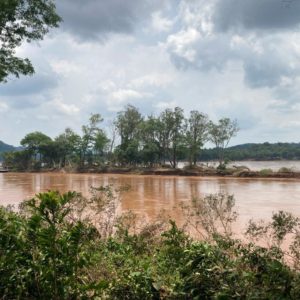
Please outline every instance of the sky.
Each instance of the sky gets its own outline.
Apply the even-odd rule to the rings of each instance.
[[[238,135],[231,141],[231,145],[254,142],[300,142],[300,0],[109,0],[59,0],[57,4],[57,11],[64,20],[60,27],[51,31],[43,41],[22,45],[17,51],[18,56],[27,57],[32,61],[36,72],[34,76],[8,79],[8,83],[0,84],[0,140],[17,146],[26,133],[41,131],[53,138],[69,127],[80,133],[82,125],[87,123],[91,113],[100,113],[105,120],[102,126],[108,130],[117,112],[123,110],[126,104],[135,105],[144,115],[159,114],[163,109],[179,106],[183,108],[187,116],[191,110],[198,110],[209,115],[214,122],[225,116],[237,120],[240,128]]]

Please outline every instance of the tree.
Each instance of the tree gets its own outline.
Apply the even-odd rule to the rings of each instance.
[[[95,136],[94,143],[94,149],[95,155],[99,158],[103,157],[104,153],[108,150],[108,145],[110,141],[104,131],[100,129],[96,134]],[[103,162],[103,159],[102,160]]]
[[[197,158],[201,148],[208,139],[208,116],[201,113],[197,111],[190,111],[190,119],[186,120],[185,131],[185,138],[186,144],[188,151],[188,155],[190,166],[194,165],[195,166],[197,162]]]
[[[217,124],[215,124],[211,121],[210,120],[209,127],[209,137],[210,141],[214,144],[218,152],[218,155],[220,167],[224,162],[224,158],[225,150],[229,143],[232,137],[236,136],[237,133],[239,129],[236,120],[231,120],[228,118],[223,118],[219,120]]]
[[[7,77],[11,74],[17,77],[21,74],[26,75],[30,75],[34,73],[34,68],[27,58],[23,59],[15,56],[15,49],[21,45],[23,41],[32,42],[30,41],[41,40],[51,27],[57,27],[62,19],[55,13],[55,5],[53,0],[1,0],[0,3],[0,82],[5,82]]]
[[[19,150],[21,151],[8,152],[4,153],[3,156],[3,166],[10,169],[15,170],[27,170],[30,166],[31,159],[32,153],[29,152],[31,151],[25,150]]]
[[[141,156],[142,160],[145,164],[149,164],[152,166],[154,163],[159,161],[160,155],[161,154],[160,149],[160,143],[159,139],[160,135],[159,133],[160,129],[160,124],[159,119],[156,118],[152,116],[149,116],[147,120],[143,121],[140,125],[140,130],[141,152]]]
[[[89,124],[87,125],[82,126],[82,130],[83,134],[81,139],[80,148],[80,165],[83,166],[87,155],[88,151],[93,149],[95,141],[97,136],[101,130],[98,126],[103,120],[103,119],[100,114],[92,114],[90,118],[89,119]]]
[[[118,158],[121,163],[128,163],[133,164],[138,163],[140,159],[139,156],[139,147],[140,129],[140,125],[143,120],[142,116],[136,107],[130,105],[125,106],[125,110],[118,113],[116,121],[115,120],[115,125],[120,136],[121,143],[116,149],[116,153]]]
[[[42,158],[43,156],[47,156],[47,147],[51,142],[52,144],[52,139],[48,136],[44,134],[41,132],[34,132],[27,134],[21,141],[21,145],[25,147],[33,156],[36,161],[39,156],[39,161],[42,162]]]
[[[179,149],[183,144],[183,119],[184,121],[183,109],[176,106],[174,110],[168,109],[161,113],[160,117],[162,134],[162,144],[164,155],[168,153],[169,160],[173,168],[176,168],[177,164],[177,158]]]
[[[72,129],[68,128],[66,128],[64,132],[57,137],[56,136],[55,141],[54,141],[57,153],[57,156],[59,167],[64,167],[68,161],[69,166],[71,166],[71,162],[73,157],[75,156],[76,158],[76,152],[78,151],[80,144],[81,140],[80,136],[75,133]]]
[[[137,108],[129,104],[129,105],[126,106],[124,111],[118,112],[117,118],[115,122],[115,125],[117,129],[121,139],[121,145],[127,143],[127,142],[136,138],[137,134],[139,130],[139,125],[143,119],[141,114],[140,113]]]

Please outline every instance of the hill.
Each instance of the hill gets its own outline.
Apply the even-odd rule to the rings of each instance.
[[[14,151],[18,150],[18,147],[13,147],[15,146],[9,145],[7,144],[2,141],[0,141],[0,162],[2,159],[2,154],[5,152]]]
[[[225,157],[231,161],[240,160],[300,160],[300,143],[267,143],[251,143],[238,145],[227,148],[226,151]],[[216,149],[204,149],[200,155],[200,160],[208,161],[209,160],[214,160],[218,158]]]

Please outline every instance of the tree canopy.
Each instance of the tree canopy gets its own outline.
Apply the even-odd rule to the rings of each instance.
[[[20,151],[4,155],[4,165],[13,169],[59,168],[66,167],[75,168],[79,170],[103,168],[108,166],[121,167],[149,167],[170,166],[176,169],[178,162],[188,160],[191,167],[196,167],[199,160],[204,158],[204,146],[206,142],[211,141],[215,144],[220,164],[224,161],[225,150],[232,137],[236,135],[238,129],[236,121],[224,117],[216,124],[209,120],[207,115],[195,110],[191,111],[186,117],[183,109],[179,107],[165,109],[158,115],[143,116],[136,106],[126,105],[122,111],[118,112],[115,119],[111,124],[113,128],[111,136],[107,135],[105,128],[102,128],[103,117],[97,113],[91,115],[87,124],[83,126],[80,135],[69,128],[53,139],[40,132],[34,132],[27,134],[20,143],[25,148]]]
[[[20,58],[15,55],[16,48],[20,46],[25,41],[30,42],[43,39],[44,35],[48,32],[50,28],[59,26],[61,19],[56,12],[54,0],[1,0],[0,3],[0,83],[6,81],[9,75],[13,75],[17,77],[21,75],[30,75],[34,73],[34,69],[28,58]]]

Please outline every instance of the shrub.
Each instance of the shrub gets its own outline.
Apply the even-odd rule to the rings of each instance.
[[[293,173],[293,168],[281,167],[278,171],[278,173]]]
[[[259,173],[261,176],[265,176],[272,175],[273,174],[273,170],[271,169],[263,169],[259,171]]]
[[[247,233],[256,239],[271,237],[273,242],[269,247],[259,247],[251,243],[243,243],[232,238],[230,224],[237,218],[234,209],[234,198],[225,194],[211,195],[195,201],[192,208],[196,214],[191,215],[204,229],[207,239],[200,241],[194,240],[189,236],[171,220],[167,229],[163,223],[147,224],[137,232],[131,228],[136,218],[131,214],[115,218],[115,195],[110,186],[93,189],[92,199],[85,199],[75,192],[61,194],[51,191],[39,194],[35,198],[23,203],[21,211],[17,213],[5,208],[0,208],[0,299],[7,299],[299,299],[300,285],[299,267],[300,251],[299,219],[284,211],[274,214],[270,223],[251,223]],[[285,261],[284,251],[279,248],[288,234],[295,234],[290,250],[295,268],[290,267]],[[103,226],[92,226],[90,216],[113,217],[116,229],[111,231],[111,222],[105,229],[102,238]],[[86,215],[92,207],[94,210],[92,215]]]
[[[1,298],[18,299],[65,299],[88,298],[93,289],[93,282],[85,282],[88,275],[85,271],[91,263],[95,249],[94,243],[99,237],[98,233],[91,224],[78,221],[67,221],[71,211],[70,205],[77,194],[71,192],[61,195],[57,192],[50,191],[38,195],[33,199],[23,203],[23,215],[1,209],[0,237],[1,243],[1,254],[0,290]]]

